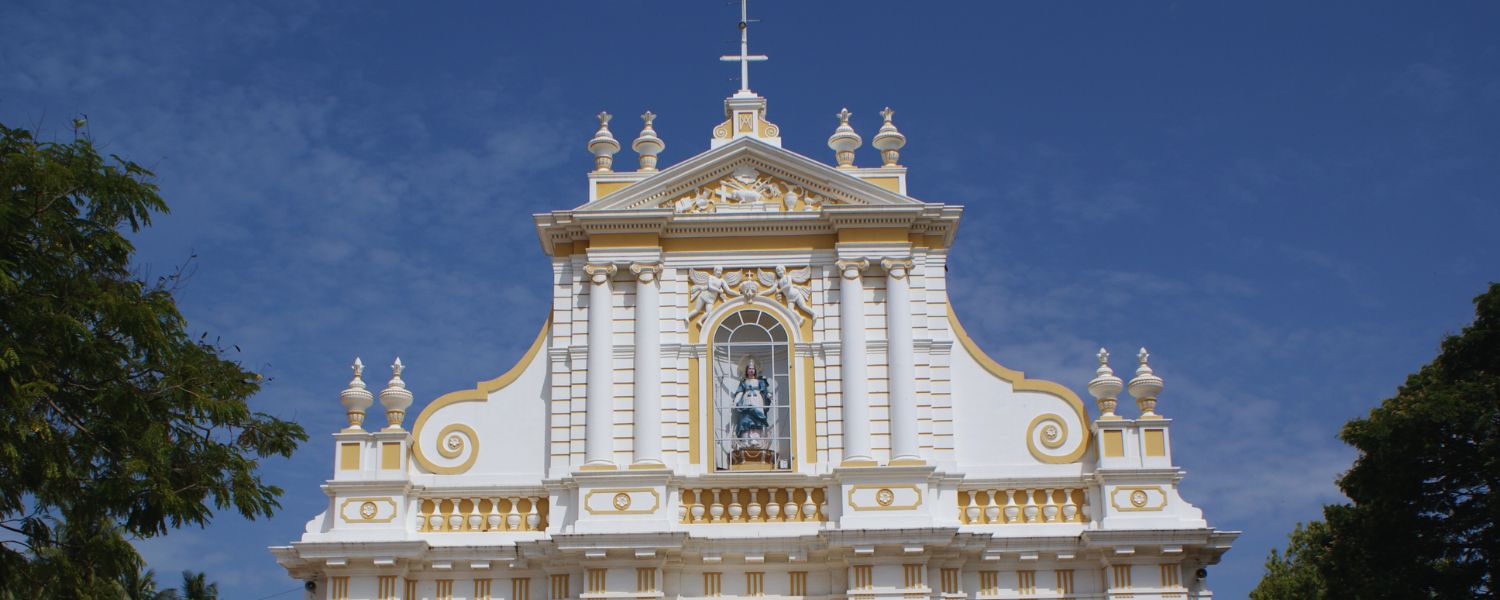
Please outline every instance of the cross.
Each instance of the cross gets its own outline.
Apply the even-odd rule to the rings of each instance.
[[[741,85],[740,92],[750,92],[748,81],[748,63],[768,60],[767,55],[752,55],[748,53],[748,27],[747,0],[741,0],[741,18],[738,25],[741,35],[739,55],[726,55],[719,57],[722,62],[739,62],[741,69]]]

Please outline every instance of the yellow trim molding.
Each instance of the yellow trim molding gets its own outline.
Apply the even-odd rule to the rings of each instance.
[[[1161,486],[1116,486],[1110,492],[1110,503],[1115,510],[1123,512],[1151,512],[1162,511],[1168,502],[1167,494]],[[1121,506],[1118,502],[1118,495],[1122,492],[1131,492],[1126,506]],[[1160,496],[1160,503],[1153,506],[1149,504],[1149,492],[1154,492]]]
[[[412,428],[412,454],[417,463],[427,470],[437,474],[458,474],[466,471],[477,456],[476,451],[465,464],[453,467],[445,467],[435,464],[424,455],[421,443],[421,437],[427,420],[437,411],[449,405],[464,402],[485,400],[492,393],[508,386],[521,376],[539,353],[548,337],[553,317],[550,312],[539,333],[526,353],[510,370],[496,378],[476,384],[476,388],[446,393],[427,405],[419,415]],[[475,441],[477,451],[477,435]]]
[[[1086,426],[1089,422],[1083,402],[1072,390],[1056,382],[1038,379],[1027,379],[1022,371],[1013,370],[1003,366],[984,353],[961,325],[950,302],[948,306],[948,319],[955,336],[970,356],[976,360],[983,369],[995,376],[1012,384],[1014,391],[1036,391],[1054,396],[1071,405],[1083,426],[1082,439],[1074,451],[1066,455],[1059,456],[1042,454],[1031,444],[1028,430],[1028,448],[1037,460],[1050,464],[1065,464],[1075,462],[1085,454],[1089,445],[1089,432]]]
[[[344,499],[338,510],[339,516],[345,523],[387,523],[397,518],[398,505],[391,497],[358,497]],[[362,516],[351,520],[344,511],[353,503],[358,503],[362,505],[366,503],[385,503],[389,505],[389,515],[383,518],[366,518]]]
[[[611,488],[591,490],[584,496],[583,505],[584,510],[590,514],[615,514],[619,515],[640,514],[651,514],[660,508],[660,495],[654,488]],[[636,493],[649,493],[653,500],[652,507],[643,509],[631,509],[630,495]],[[591,504],[591,499],[598,494],[608,494],[611,498],[611,509],[596,511]],[[622,510],[614,498],[619,495],[624,495],[627,500]]]
[[[914,510],[923,504],[923,492],[916,484],[894,484],[890,485],[878,484],[860,484],[850,486],[846,495],[846,504],[856,511]],[[888,494],[895,489],[911,489],[917,498],[914,503],[898,505],[894,504],[893,495],[891,500],[885,500],[881,498],[883,492]],[[876,490],[876,506],[861,506],[854,503],[854,496],[857,491],[871,489]]]

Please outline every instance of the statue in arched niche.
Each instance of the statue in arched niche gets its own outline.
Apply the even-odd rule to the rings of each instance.
[[[757,368],[756,361],[752,358],[745,365],[742,377],[733,394],[733,421],[737,448],[769,449],[770,409],[774,402],[774,392],[770,384]]]

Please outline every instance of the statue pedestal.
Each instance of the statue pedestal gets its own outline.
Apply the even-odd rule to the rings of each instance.
[[[742,448],[731,451],[730,466],[730,471],[768,471],[776,469],[776,452],[768,449],[748,448]]]

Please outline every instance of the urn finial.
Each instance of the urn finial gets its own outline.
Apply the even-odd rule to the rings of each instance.
[[[380,400],[385,410],[389,429],[401,429],[406,410],[413,402],[413,394],[406,388],[401,376],[404,366],[398,356],[391,366],[393,374],[386,387],[380,394]]]
[[[1115,411],[1118,395],[1124,386],[1123,380],[1113,374],[1113,369],[1108,365],[1109,353],[1106,349],[1101,347],[1097,355],[1099,366],[1096,371],[1096,376],[1088,384],[1088,390],[1095,398],[1103,420],[1117,418]]]
[[[363,363],[357,356],[352,365],[353,377],[346,388],[340,395],[340,401],[346,411],[349,429],[361,429],[367,408],[373,403],[373,395],[369,392],[361,378],[363,369]]]
[[[599,128],[587,145],[588,150],[595,156],[595,172],[604,173],[611,172],[613,155],[620,150],[620,144],[613,136],[608,127],[608,123],[612,117],[608,112],[600,112],[597,116],[600,124]]]
[[[656,171],[658,155],[665,147],[664,141],[659,138],[653,128],[653,122],[657,115],[648,110],[640,116],[644,122],[643,128],[632,145],[632,149],[638,153],[640,166],[638,170],[642,172],[652,172]]]
[[[906,144],[906,137],[897,129],[892,120],[895,111],[888,106],[880,112],[884,120],[883,124],[872,140],[872,145],[881,151],[882,161],[882,167],[892,168],[899,167],[900,150]]]
[[[1163,379],[1155,374],[1149,365],[1150,354],[1144,346],[1139,351],[1137,356],[1139,364],[1134,377],[1129,382],[1128,391],[1135,399],[1143,417],[1156,417],[1155,409],[1157,397],[1163,388]]]
[[[853,169],[854,151],[862,145],[862,139],[850,125],[849,120],[853,113],[845,108],[835,115],[839,120],[839,124],[835,131],[828,140],[828,146],[836,152],[837,169]]]

